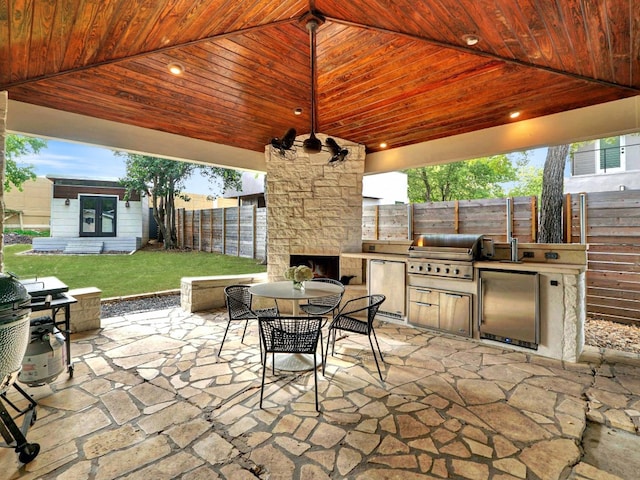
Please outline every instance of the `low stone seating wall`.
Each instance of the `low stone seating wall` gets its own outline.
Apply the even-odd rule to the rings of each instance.
[[[226,275],[220,276],[186,277],[181,278],[181,308],[190,313],[218,308],[225,307],[225,303],[224,288],[229,285],[240,284],[250,284],[267,282],[267,273],[258,273],[256,274]],[[259,309],[261,300],[269,300],[256,297],[254,299],[254,307]]]
[[[101,290],[95,287],[86,287],[84,288],[72,289],[67,293],[77,300],[77,303],[72,304],[70,308],[70,329],[72,333],[87,331],[101,328]],[[64,308],[57,312],[56,321],[64,321]]]
[[[266,272],[257,274],[195,277],[182,277],[181,282],[181,309],[191,313],[225,307],[224,288],[229,285],[238,284],[249,284],[262,283],[268,281]],[[355,297],[367,295],[366,285],[351,285],[346,287],[343,303]],[[273,307],[274,303],[273,299],[254,296],[252,306],[257,309]],[[292,314],[291,301],[281,300],[277,303],[282,314]]]

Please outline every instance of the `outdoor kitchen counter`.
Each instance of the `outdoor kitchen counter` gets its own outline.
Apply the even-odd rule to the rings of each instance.
[[[394,254],[388,253],[366,252],[344,252],[339,255],[346,258],[356,258],[366,260],[381,260],[401,262],[406,262],[409,258],[408,254]]]
[[[542,262],[516,262],[497,260],[479,261],[474,262],[474,267],[480,269],[496,269],[510,271],[525,271],[543,273],[555,273],[569,275],[577,275],[586,271],[586,265],[580,265],[560,263]]]

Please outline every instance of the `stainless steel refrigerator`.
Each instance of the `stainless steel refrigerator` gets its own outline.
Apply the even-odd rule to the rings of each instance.
[[[478,323],[480,338],[484,338],[533,349],[537,349],[540,341],[539,302],[539,276],[537,272],[481,269],[480,273],[479,318]]]

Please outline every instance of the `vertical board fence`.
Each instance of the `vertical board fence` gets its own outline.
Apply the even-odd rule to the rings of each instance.
[[[266,209],[253,206],[198,210],[192,210],[178,209],[177,216],[178,246],[182,248],[249,258],[264,259],[266,248]]]
[[[566,223],[567,238],[570,243],[580,243],[582,236],[588,245],[587,257],[588,261],[587,278],[587,312],[596,316],[623,323],[640,325],[640,190],[625,190],[623,191],[603,192],[568,195],[565,203],[566,218],[571,220]]]

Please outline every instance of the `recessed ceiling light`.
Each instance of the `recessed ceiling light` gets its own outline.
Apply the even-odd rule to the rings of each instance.
[[[383,149],[387,147],[387,143],[385,142],[383,142],[379,144],[380,148],[384,148]]]
[[[177,63],[171,63],[167,67],[170,73],[174,75],[180,75],[184,73],[184,68],[181,64]]]
[[[477,44],[480,40],[480,39],[477,35],[471,34],[467,34],[462,36],[462,38],[464,42],[465,42],[467,46],[472,46]]]
[[[515,111],[511,112],[510,115],[509,115],[511,119],[515,119],[519,117],[520,116],[520,112],[519,111]]]
[[[294,112],[295,115],[301,115],[303,113],[303,109],[299,107],[295,109]]]

